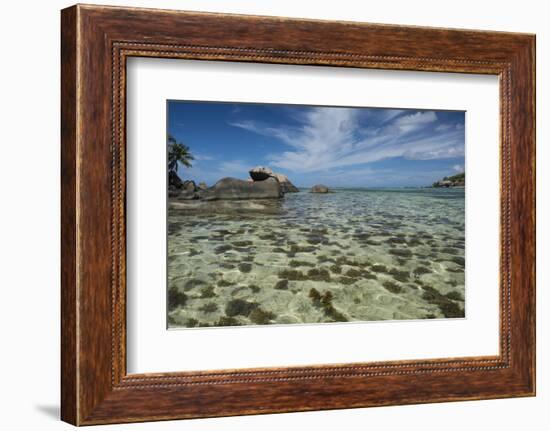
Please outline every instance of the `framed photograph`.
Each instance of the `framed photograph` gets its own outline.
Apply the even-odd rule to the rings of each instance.
[[[62,155],[62,420],[77,425],[84,425],[527,396],[535,395],[535,35],[81,5],[62,10]]]

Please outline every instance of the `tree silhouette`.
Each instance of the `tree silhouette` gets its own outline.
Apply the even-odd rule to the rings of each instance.
[[[192,166],[191,161],[195,159],[190,152],[189,147],[181,143],[178,143],[174,137],[169,134],[167,138],[168,150],[168,170],[177,173],[178,163],[180,163],[186,167],[191,168]]]

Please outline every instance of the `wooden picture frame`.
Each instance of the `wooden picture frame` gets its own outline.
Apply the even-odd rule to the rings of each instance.
[[[535,35],[309,20],[79,5],[62,10],[61,45],[62,168],[62,234],[61,419],[75,425],[82,425],[406,404],[526,396],[535,395]],[[492,357],[470,357],[298,367],[128,375],[126,371],[125,272],[125,64],[130,56],[334,66],[361,68],[491,74],[500,76],[501,195],[500,306],[500,355]]]

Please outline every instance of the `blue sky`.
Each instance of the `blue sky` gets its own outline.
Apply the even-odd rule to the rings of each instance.
[[[192,169],[180,167],[178,173],[184,179],[191,179],[211,185],[223,177],[249,178],[248,170],[255,166],[268,166],[276,172],[285,173],[296,186],[304,188],[319,183],[334,187],[379,187],[424,186],[449,175],[464,171],[465,113],[457,111],[330,107],[292,105],[168,101],[168,131],[177,141],[188,145],[195,158]]]

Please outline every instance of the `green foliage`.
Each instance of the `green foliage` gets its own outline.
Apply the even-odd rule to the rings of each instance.
[[[191,161],[195,159],[194,158],[190,151],[189,147],[181,143],[178,143],[172,135],[168,135],[167,141],[168,147],[168,170],[177,173],[178,163],[180,163],[188,168],[192,167]]]
[[[443,177],[441,181],[450,182],[451,186],[458,185],[464,185],[465,183],[465,174],[464,172],[451,176],[446,177],[448,176]],[[439,181],[437,181],[432,184],[432,187],[442,187],[442,183],[441,185]],[[443,185],[443,187],[448,187],[444,185]]]
[[[444,178],[452,182],[465,181],[465,173],[461,173],[448,177]]]

